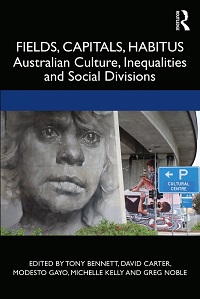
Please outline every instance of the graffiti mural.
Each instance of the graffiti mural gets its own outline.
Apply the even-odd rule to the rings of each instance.
[[[112,208],[112,203],[109,209],[106,205],[109,201],[109,197],[119,198],[118,189],[119,181],[117,173],[117,161],[115,143],[114,118],[113,112],[85,111],[47,111],[30,111],[24,112],[11,111],[2,113],[1,138],[2,153],[1,166],[1,226],[16,230],[23,227],[27,234],[32,234],[35,229],[40,228],[43,234],[52,235],[73,234],[80,228],[97,224]],[[116,217],[122,213],[119,207],[113,211]]]
[[[181,230],[183,229],[183,219],[181,215],[180,198],[179,194],[171,194],[163,194],[163,198],[157,201],[155,209],[154,203],[150,197],[149,199],[149,190],[145,189],[146,188],[141,188],[139,192],[131,192],[129,189],[125,190],[125,198],[126,214],[127,220],[136,223],[146,226],[150,229],[154,230],[155,228],[162,231]]]

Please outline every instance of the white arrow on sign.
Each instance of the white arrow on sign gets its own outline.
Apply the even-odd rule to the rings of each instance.
[[[172,177],[173,175],[173,173],[169,173],[171,172],[169,171],[166,173],[165,174],[169,179],[171,175]]]

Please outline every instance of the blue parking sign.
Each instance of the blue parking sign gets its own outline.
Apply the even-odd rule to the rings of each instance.
[[[184,197],[183,199],[182,197],[182,208],[192,208],[193,204],[192,206],[193,203],[192,198],[188,198]]]
[[[198,193],[200,190],[200,168],[195,166],[187,167],[181,166],[183,167],[159,167],[158,170],[158,191],[164,193]]]

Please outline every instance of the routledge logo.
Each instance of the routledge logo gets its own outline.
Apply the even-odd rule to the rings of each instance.
[[[182,10],[180,11],[176,11],[176,31],[180,31],[181,29],[179,28],[182,28],[186,31],[190,31],[190,29],[188,25],[186,23],[188,19],[188,12],[186,10]]]

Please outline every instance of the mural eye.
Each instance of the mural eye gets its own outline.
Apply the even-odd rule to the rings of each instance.
[[[59,140],[60,136],[60,134],[55,130],[56,129],[50,126],[43,128],[39,131],[39,139],[43,142],[53,142],[57,140]]]
[[[84,134],[81,138],[81,140],[86,146],[93,147],[98,147],[100,142],[100,135],[92,131],[90,132],[88,132]]]

